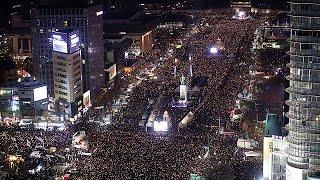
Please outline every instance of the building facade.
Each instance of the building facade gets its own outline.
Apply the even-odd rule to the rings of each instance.
[[[32,42],[31,35],[27,33],[13,33],[7,35],[11,47],[11,51],[10,55],[16,63],[17,62],[21,62],[27,58],[28,57],[32,57]]]
[[[54,94],[54,87],[52,55],[52,33],[61,29],[70,28],[79,30],[79,36],[81,51],[81,55],[83,66],[83,87],[84,91],[89,91],[94,94],[105,84],[104,71],[104,66],[100,65],[104,63],[104,51],[102,21],[102,16],[103,14],[102,7],[98,5],[91,5],[79,3],[72,3],[68,1],[61,5],[45,5],[32,10],[32,17],[33,63],[36,77],[48,85],[48,91],[51,96]]]
[[[38,116],[42,116],[44,112],[48,111],[48,100],[47,87],[39,82],[39,81],[35,80],[35,78],[23,78],[19,83],[19,100],[20,118],[34,118]]]
[[[82,76],[82,64],[80,47],[79,36],[79,31],[67,30],[62,31],[53,33],[53,65],[54,85],[54,89],[55,99],[57,106],[57,112],[61,115],[65,116],[71,120],[76,119],[81,116],[82,106],[83,93]]]
[[[287,150],[288,143],[286,137],[271,135],[273,136],[265,136],[264,138],[263,153],[263,174],[264,180],[286,180],[286,165],[287,155],[285,152],[286,148]]]
[[[287,67],[290,67],[290,74],[287,79],[290,80],[290,86],[287,90],[290,99],[286,102],[289,106],[289,111],[287,114],[289,121],[288,151],[287,149],[288,158],[286,172],[287,179],[296,180],[312,179],[314,177],[320,177],[320,102],[320,45],[320,4],[318,0],[289,0],[290,6],[290,13],[289,13],[291,25],[290,52],[290,62]]]
[[[9,86],[5,87],[0,87],[0,119],[2,120],[6,118],[11,118],[13,119],[18,118],[19,114],[19,91],[18,87],[14,86]]]
[[[47,87],[39,82],[32,77],[27,77],[29,78],[24,78],[6,85],[7,86],[0,86],[0,119],[12,119],[35,118],[41,115],[48,110],[48,102]]]
[[[231,3],[231,8],[235,9],[237,11],[243,11],[250,12],[251,10],[251,1],[249,0],[232,0]]]

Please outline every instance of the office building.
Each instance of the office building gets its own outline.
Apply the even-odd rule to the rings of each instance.
[[[124,35],[115,35],[107,36],[109,35],[104,35],[104,39],[105,45],[104,43],[105,53],[105,69],[107,72],[106,77],[106,81],[112,79],[117,71],[120,70],[126,66],[125,56],[125,52],[130,48],[133,41],[132,39],[127,37]]]
[[[31,35],[28,31],[27,29],[23,30],[17,31],[12,31],[12,32],[7,34],[7,35],[11,50],[9,55],[12,57],[15,62],[20,62],[20,63],[26,59],[28,57],[32,58],[32,42]]]
[[[9,85],[7,86],[1,86],[0,89],[0,119],[2,120],[6,118],[14,119],[19,117],[19,94],[18,87]]]
[[[286,163],[286,159],[287,157],[285,151],[287,147],[287,142],[286,138],[282,136],[281,125],[281,116],[271,113],[267,113],[266,118],[264,126],[263,157],[263,179],[266,180],[285,180],[286,176],[285,171]]]
[[[286,137],[273,135],[271,136],[265,136],[264,138],[263,153],[263,179],[266,180],[286,180],[286,165],[287,155],[285,152],[287,148],[288,144]]]
[[[32,32],[33,60],[35,75],[39,80],[45,83],[48,87],[48,92],[52,97],[54,93],[53,79],[52,46],[52,33],[59,30],[67,28],[75,29],[79,29],[79,38],[81,50],[81,55],[83,66],[83,89],[85,92],[90,91],[94,95],[105,84],[104,69],[104,48],[102,22],[102,14],[103,16],[102,6],[98,5],[93,5],[76,0],[62,1],[57,0],[57,1],[52,2],[39,6],[32,11]]]
[[[38,116],[42,116],[44,112],[48,111],[48,100],[47,87],[39,82],[32,77],[27,77],[29,78],[24,78],[19,80],[18,87],[19,100],[20,118],[34,118]]]
[[[54,85],[54,89],[56,105],[57,112],[61,115],[65,116],[67,119],[74,120],[81,116],[83,94],[82,81],[82,62],[81,57],[79,31],[77,30],[66,29],[58,32],[53,33],[52,40],[53,38],[53,65]]]
[[[290,74],[287,79],[290,80],[290,86],[287,90],[290,99],[286,102],[289,106],[289,112],[286,114],[289,119],[288,154],[288,158],[286,170],[287,179],[294,180],[300,180],[311,179],[315,177],[320,177],[320,102],[320,65],[320,4],[318,0],[289,0],[290,8],[290,14],[289,12],[291,27],[290,50],[290,62],[287,67],[290,67]]]
[[[156,31],[155,30],[160,23],[160,18],[152,16],[147,16],[143,14],[138,13],[131,17],[127,19],[115,20],[109,19],[104,21],[104,32],[107,37],[113,36],[117,36],[121,35],[128,38],[132,38],[133,42],[127,53],[138,55],[147,53],[151,51],[155,42],[155,35]]]

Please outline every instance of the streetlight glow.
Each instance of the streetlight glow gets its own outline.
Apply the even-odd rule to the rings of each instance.
[[[218,52],[218,48],[214,47],[211,47],[210,49],[210,53],[213,54],[217,54]]]

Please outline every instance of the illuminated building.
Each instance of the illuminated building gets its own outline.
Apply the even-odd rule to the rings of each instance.
[[[83,66],[83,89],[85,92],[90,91],[94,96],[105,83],[104,65],[104,56],[102,20],[103,13],[101,5],[90,5],[81,1],[71,0],[66,1],[56,0],[38,7],[32,11],[32,27],[33,63],[36,77],[43,82],[47,84],[49,93],[52,97],[54,93],[54,87],[52,55],[52,33],[59,30],[67,28],[75,29],[79,29],[79,37],[81,50],[81,54]]]
[[[10,55],[14,60],[16,62],[22,61],[26,59],[28,57],[32,57],[32,41],[31,36],[29,33],[25,32],[15,32],[7,35],[9,43],[12,49],[11,50]]]
[[[251,1],[249,0],[232,0],[231,3],[231,7],[237,11],[243,11],[250,12],[251,10]]]
[[[314,177],[320,177],[320,121],[319,117],[320,113],[320,78],[320,66],[319,68],[320,58],[320,5],[319,0],[289,0],[290,8],[290,14],[289,12],[291,27],[290,50],[290,62],[287,67],[290,67],[290,74],[287,79],[290,80],[290,86],[287,90],[290,99],[286,102],[289,106],[289,112],[286,114],[289,119],[288,154],[288,158],[286,170],[287,179],[294,180],[312,179]]]
[[[286,138],[281,136],[282,135],[281,128],[281,124],[279,116],[276,114],[267,113],[266,118],[264,131],[263,152],[263,174],[264,180],[285,180],[285,173],[286,161],[287,157],[285,151],[287,147],[287,142]]]
[[[263,154],[263,172],[264,180],[285,180],[286,178],[286,164],[287,156],[285,152],[286,149],[288,145],[287,139],[285,137],[279,136],[272,136],[270,137],[264,137]]]
[[[116,71],[117,71],[125,67],[125,53],[129,48],[133,42],[132,39],[127,37],[123,35],[114,35],[110,36],[104,35],[104,39],[105,59],[106,82],[107,81],[113,78],[113,73],[110,73],[110,70],[114,71],[113,67],[116,66]]]
[[[54,88],[55,98],[57,105],[57,111],[60,115],[64,115],[71,120],[75,120],[81,115],[83,95],[82,76],[82,65],[80,45],[79,35],[79,31],[74,31],[70,29],[65,30],[53,33],[52,40],[53,38],[53,64],[54,84]]]
[[[23,78],[19,83],[19,100],[20,114],[20,118],[33,118],[37,116],[41,116],[45,112],[48,110],[48,100],[47,87],[39,82],[39,81],[35,80],[35,78]]]
[[[0,119],[9,118],[14,118],[19,116],[19,98],[18,94],[19,90],[17,86],[2,86],[4,87],[0,87]]]
[[[139,14],[137,14],[131,17],[127,17],[127,19],[108,19],[104,21],[104,32],[106,36],[117,36],[121,35],[132,39],[134,41],[128,51],[130,55],[131,54],[139,55],[145,53],[147,53],[151,51],[155,42],[155,31],[156,27],[160,24],[160,18],[156,17],[147,16]]]

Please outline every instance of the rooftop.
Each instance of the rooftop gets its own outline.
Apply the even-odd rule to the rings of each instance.
[[[89,4],[87,0],[48,0],[48,1],[39,5],[38,8],[71,8],[85,8],[95,5],[93,4]]]
[[[141,15],[139,14],[132,17],[126,21],[116,21],[108,20],[104,21],[104,32],[109,33],[116,33],[120,32],[133,33],[143,33],[148,31],[151,29],[156,27],[160,22],[160,18],[156,16],[151,16]]]

